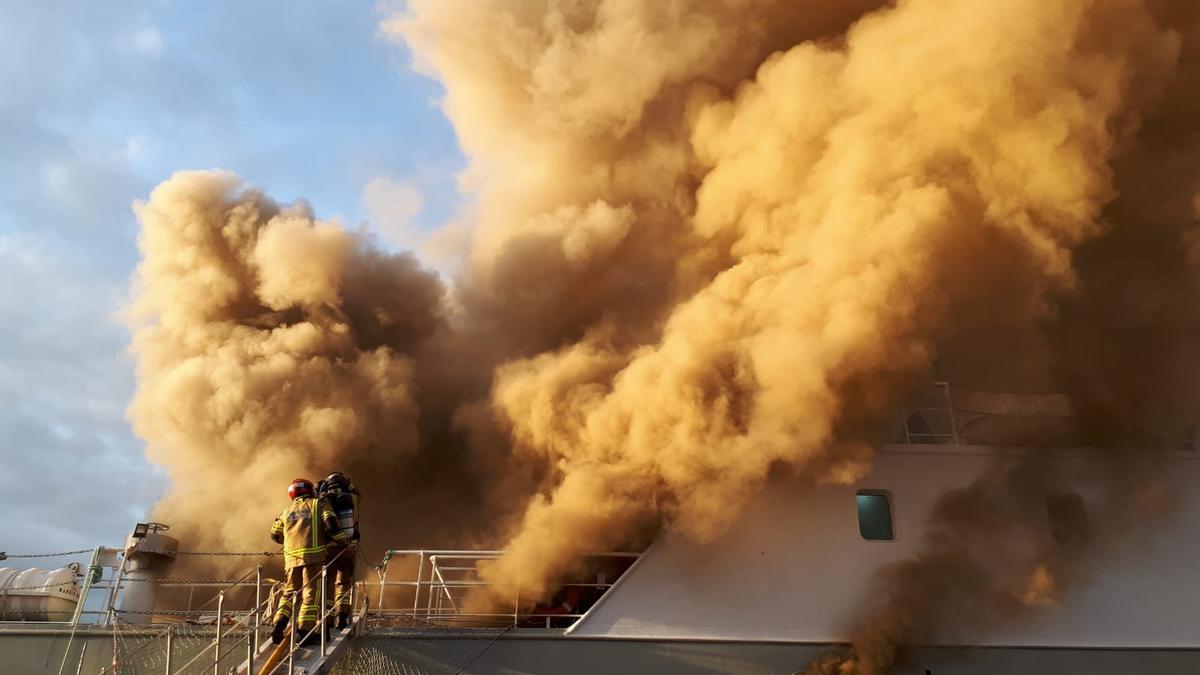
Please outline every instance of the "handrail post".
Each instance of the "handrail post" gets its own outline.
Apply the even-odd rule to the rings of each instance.
[[[957,433],[957,428],[951,391],[949,381],[943,382],[944,393],[950,420],[952,439],[955,446],[959,445],[959,439]]]
[[[99,559],[101,547],[96,547],[94,551],[85,576],[83,587],[80,593],[79,599],[72,617],[72,625],[77,626],[81,618],[85,602],[93,586],[93,575],[97,570],[102,572],[99,563]]]
[[[321,569],[320,588],[320,606],[319,621],[316,628],[319,632],[320,636],[320,654],[322,659],[326,656],[326,650],[325,627],[328,619],[327,594],[327,574],[329,565],[327,564]]]
[[[380,590],[377,610],[378,609],[381,613],[384,606],[384,595],[386,590],[386,586],[388,569],[388,564],[390,557],[390,551],[385,553],[385,557],[382,564],[382,572],[380,575]]]
[[[165,669],[165,675],[171,675],[173,650],[173,626],[168,623],[166,631],[166,646]]]
[[[419,554],[419,562],[418,571],[416,577],[416,584],[414,592],[413,613],[413,619],[416,620],[418,609],[419,596],[421,588],[421,581],[425,559],[425,551],[421,550]]]
[[[128,558],[123,558],[112,582],[113,585],[108,596],[108,610],[104,625],[110,625],[114,615],[113,611],[117,603],[125,567]]]
[[[355,624],[353,628],[353,635],[360,636],[364,634],[369,613],[369,595],[364,591],[362,594],[362,611],[360,621]]]
[[[223,620],[223,605],[225,593],[223,590],[218,593],[216,627],[216,634],[214,650],[214,666],[213,671],[214,675],[220,675],[219,671],[221,656],[221,627]]]
[[[288,675],[294,675],[294,656],[296,648],[297,616],[299,607],[300,593],[293,593],[292,610],[290,618],[288,668]]]
[[[253,655],[257,653],[259,644],[259,635],[261,626],[262,612],[263,608],[261,595],[262,591],[262,563],[260,562],[257,567],[256,574],[255,599],[255,603],[253,627],[253,634],[251,642],[251,657],[249,665],[249,669],[253,669]]]
[[[426,620],[429,620],[433,613],[434,581],[434,574],[436,570],[437,560],[437,554],[430,555],[430,565],[431,569],[427,594]],[[439,600],[440,602],[440,593]]]

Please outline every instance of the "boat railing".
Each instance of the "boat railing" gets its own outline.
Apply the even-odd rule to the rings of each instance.
[[[894,442],[901,445],[981,445],[1003,447],[1057,447],[1086,445],[1080,440],[1078,419],[1069,397],[1060,393],[1023,393],[999,392],[961,386],[945,381],[940,381],[917,393],[912,403],[903,410]],[[1166,439],[1163,444],[1173,451],[1194,452],[1198,450],[1195,427],[1181,437],[1176,434],[1146,432],[1146,437]]]
[[[206,578],[152,577],[127,570],[127,550],[100,546],[93,550],[73,611],[62,612],[62,620],[27,620],[30,612],[24,608],[0,610],[0,630],[64,632],[69,637],[62,656],[61,671],[76,659],[82,664],[86,651],[86,642],[77,638],[98,632],[113,634],[114,668],[142,672],[143,661],[155,661],[157,672],[178,673],[207,669],[222,673],[245,670],[264,658],[272,613],[280,599],[281,582],[264,577],[264,561],[277,553],[171,551],[176,556],[190,555],[260,557],[236,578]],[[129,606],[130,588],[151,584],[155,592],[151,606]],[[327,598],[326,569],[313,581],[320,584],[317,594],[327,615],[336,610],[332,598]],[[360,617],[365,610],[366,597],[361,582],[353,587],[351,603]],[[46,585],[4,589],[9,596],[47,591]],[[8,558],[63,558],[83,553],[74,551],[60,554],[40,554]],[[282,659],[290,667],[298,643],[293,640]],[[326,638],[322,633],[320,659],[326,654]]]
[[[268,639],[273,611],[277,609],[282,583],[264,576],[265,563],[274,553],[172,551],[176,556],[203,555],[262,556],[235,578],[153,577],[126,569],[129,550],[100,546],[92,551],[91,562],[77,578],[83,582],[73,610],[65,610],[61,621],[32,621],[0,613],[0,630],[61,632],[69,637],[61,658],[60,670],[84,663],[88,645],[99,635],[112,634],[113,667],[140,672],[153,663],[157,672],[176,673],[208,668],[218,673],[243,672],[262,663],[293,669],[302,659],[334,659],[345,647],[347,636],[339,635],[328,646],[322,630],[319,655],[297,656],[302,635],[286,642],[274,656]],[[480,569],[503,555],[503,551],[441,550],[389,550],[376,567],[377,580],[356,582],[351,599],[354,631],[388,627],[466,630],[515,627],[561,629],[572,625],[619,580],[640,554],[627,552],[609,552],[583,555],[578,567],[591,577],[570,577],[551,600],[514,596],[511,601],[496,602],[494,589]],[[327,615],[336,610],[325,581],[319,581],[319,602]],[[152,584],[151,604],[145,606],[128,602],[131,597],[146,597],[128,589]],[[15,593],[47,589],[8,588]]]
[[[519,591],[514,591],[511,600],[498,600],[493,584],[480,573],[487,563],[503,556],[503,550],[387,550],[383,563],[376,568],[378,581],[367,584],[366,592],[376,598],[370,615],[373,620],[384,624],[438,627],[566,627],[581,617],[586,610],[614,585],[619,577],[640,554],[629,552],[604,552],[585,555],[580,565],[590,577],[575,577],[564,582],[551,600],[521,598]]]

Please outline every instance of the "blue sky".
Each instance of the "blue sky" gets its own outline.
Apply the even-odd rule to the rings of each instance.
[[[163,491],[164,479],[147,461],[123,414],[133,390],[133,362],[125,352],[130,337],[118,319],[137,260],[137,224],[130,205],[178,169],[229,168],[281,201],[305,197],[321,217],[338,217],[352,227],[367,221],[390,246],[404,246],[406,231],[430,229],[449,219],[460,206],[454,178],[465,162],[439,106],[439,84],[412,71],[405,50],[377,36],[380,9],[371,3],[323,1],[291,2],[102,2],[0,2],[0,349],[0,490],[10,508],[0,522],[0,550],[12,553],[78,548],[118,542]]]

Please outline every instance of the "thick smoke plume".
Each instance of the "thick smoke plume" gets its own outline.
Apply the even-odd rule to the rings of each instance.
[[[1139,128],[1111,162],[1116,196],[1100,216],[1101,233],[1076,249],[1076,285],[1059,298],[1055,319],[1033,329],[1003,325],[1009,336],[1034,333],[1052,381],[1070,396],[1076,413],[1077,439],[1106,449],[1079,454],[1040,451],[942,498],[929,519],[919,555],[883,572],[880,604],[866,609],[847,654],[824,659],[809,667],[810,675],[883,673],[899,656],[903,645],[944,638],[951,625],[967,641],[995,623],[1017,620],[1043,606],[1057,604],[1087,578],[1106,548],[1170,517],[1173,497],[1164,488],[1162,453],[1195,436],[1196,410],[1200,408],[1200,355],[1194,337],[1200,325],[1194,302],[1200,277],[1196,246],[1200,166],[1197,162],[1197,103],[1193,93],[1200,74],[1200,10],[1186,3],[1148,4],[1154,18],[1174,31],[1167,40],[1180,44],[1177,62],[1160,74],[1164,88],[1156,104],[1145,109]],[[1066,492],[1084,493],[1091,520],[1104,526],[1051,538],[1045,528],[1045,496]]]
[[[315,220],[305,204],[282,207],[225,172],[182,172],[160,186],[136,209],[143,225],[135,318],[140,324],[133,345],[139,359],[139,389],[130,411],[137,432],[148,441],[150,458],[168,468],[174,491],[156,508],[156,517],[187,529],[188,546],[265,550],[265,529],[280,507],[280,496],[292,476],[318,476],[334,466],[374,465],[380,475],[416,453],[418,407],[414,395],[412,350],[439,327],[442,285],[408,256],[387,256],[372,249],[369,242],[337,225]]]
[[[1193,226],[1196,190],[1194,109],[1181,108],[1194,67],[1195,18],[1187,3],[1162,0],[863,1],[639,0],[493,2],[414,0],[381,27],[446,87],[445,108],[471,161],[461,185],[475,197],[471,246],[449,294],[410,257],[379,254],[365,236],[314,219],[305,207],[280,207],[226,174],[181,174],[159,187],[139,210],[144,227],[136,341],[142,381],[131,413],[155,460],[169,467],[177,489],[160,507],[161,517],[211,531],[225,544],[255,547],[279,500],[261,491],[298,475],[348,467],[365,484],[369,517],[396,538],[373,546],[431,543],[414,537],[436,520],[438,542],[504,544],[509,553],[482,571],[503,598],[544,598],[584,552],[641,545],[664,526],[705,541],[727,528],[774,471],[845,484],[863,476],[909,397],[937,373],[992,383],[1064,387],[1088,419],[1106,420],[1132,396],[1121,382],[1132,377],[1142,399],[1173,391],[1132,374],[1144,358],[1177,385],[1200,360],[1187,335],[1197,312],[1176,312],[1200,279]],[[893,589],[937,579],[960,580],[947,606],[920,610],[903,595],[863,623],[858,654],[820,666],[869,674],[887,666],[896,643],[925,637],[965,597],[996,611],[1047,601],[1077,555],[1047,546],[998,571],[985,550],[943,548],[937,534],[969,520],[949,495],[935,515],[927,554],[894,574]],[[1024,476],[1058,474],[1019,470],[971,488],[996,506],[996,527],[1020,538],[1034,508]],[[1131,441],[1182,419],[1142,400],[1118,435]],[[211,523],[212,503],[238,498],[240,518]],[[1162,344],[1148,345],[1130,323],[1159,329]],[[1180,127],[1193,135],[1177,152]]]
[[[915,0],[866,15],[836,40],[808,40],[841,23],[740,3],[552,3],[499,8],[475,3],[414,3],[414,17],[394,23],[447,84],[447,109],[481,166],[483,211],[472,282],[534,300],[544,316],[595,314],[552,348],[497,368],[491,403],[517,454],[539,457],[551,469],[550,488],[534,497],[504,558],[485,572],[511,598],[510,584],[535,597],[544,593],[579,553],[624,544],[632,534],[664,523],[700,540],[719,534],[778,465],[834,482],[853,481],[865,472],[899,405],[931,373],[937,344],[973,306],[1003,304],[1015,326],[1047,315],[1049,294],[1074,287],[1073,249],[1100,231],[1099,214],[1115,193],[1110,162],[1176,59],[1178,42],[1140,2],[1020,2],[995,5]],[[523,250],[539,250],[558,265],[523,266],[520,289],[500,272]],[[769,26],[792,37],[767,57],[746,61],[747,48],[773,43]]]

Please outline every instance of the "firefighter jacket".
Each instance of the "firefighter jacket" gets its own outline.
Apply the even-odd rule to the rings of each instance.
[[[302,496],[295,499],[276,519],[271,529],[271,539],[284,545],[285,569],[290,569],[297,566],[325,562],[327,546],[331,539],[345,544],[349,538],[339,530],[336,516],[325,500]]]

